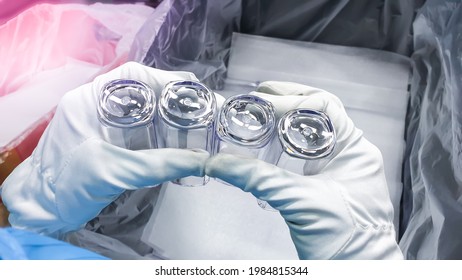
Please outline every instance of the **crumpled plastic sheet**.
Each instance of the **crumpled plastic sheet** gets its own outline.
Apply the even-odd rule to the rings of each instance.
[[[405,157],[406,161],[404,171],[404,189],[402,207],[402,237],[399,244],[407,259],[462,259],[462,109],[462,1],[449,1],[429,0],[419,12],[414,23],[413,79],[412,80],[410,106],[408,113],[407,146]]]
[[[425,0],[399,1],[375,0],[366,2],[345,0],[335,2],[326,0],[316,1],[295,0],[291,1],[267,0],[232,0],[218,1],[208,0],[198,1],[176,0],[164,0],[157,8],[155,12],[146,22],[136,38],[130,54],[130,59],[159,69],[192,71],[203,82],[214,89],[222,89],[226,75],[226,66],[229,56],[232,32],[237,32],[272,37],[339,45],[371,48],[390,51],[409,56],[412,51],[412,24],[416,10],[422,5]]]
[[[16,166],[31,154],[40,137],[53,115],[53,111],[63,94],[91,80],[96,76],[118,66],[126,61],[131,44],[137,32],[154,9],[143,5],[126,4],[122,5],[100,4],[89,5],[73,4],[54,5],[48,4],[39,4],[31,7],[0,26],[0,91],[0,184]],[[5,223],[7,213],[1,208],[0,213],[0,222]],[[15,5],[25,4],[19,2]]]
[[[16,165],[29,156],[50,118],[46,117],[57,104],[64,93],[89,81],[94,77],[126,62],[129,49],[136,33],[153,9],[147,6],[130,4],[122,5],[98,4],[91,5],[71,4],[56,5],[48,4],[40,4],[27,9],[0,27],[0,60],[2,64],[0,71],[0,183]]]
[[[6,1],[2,0],[0,6],[1,4],[0,15],[0,25],[15,17],[23,11],[35,5],[42,3],[56,4],[75,3],[82,3],[89,2],[86,0],[24,0]]]
[[[0,27],[0,58],[2,65],[0,72],[0,97],[16,91],[30,80],[37,73],[56,68],[75,61],[84,62],[100,66],[108,65],[118,56],[125,55],[135,34],[148,15],[152,12],[151,8],[141,5],[116,5],[100,4],[88,5],[69,4],[63,5],[41,4],[32,7],[6,23]]]
[[[241,1],[231,0],[214,1],[210,0],[200,1],[178,0],[164,0],[146,22],[136,37],[128,59],[163,70],[179,70],[193,72],[199,80],[214,88],[222,88],[224,80],[232,33],[239,25],[241,6]]]
[[[87,224],[85,228],[75,232],[70,233],[64,238],[69,242],[77,246],[85,248],[103,255],[112,259],[163,259],[155,247],[147,243],[146,238],[143,238],[143,233],[153,213],[154,206],[159,198],[160,187],[144,189],[133,191],[126,191],[107,207],[95,218]]]

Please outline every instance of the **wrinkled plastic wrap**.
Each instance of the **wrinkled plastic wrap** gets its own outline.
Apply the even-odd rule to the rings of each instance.
[[[462,259],[462,102],[462,2],[432,0],[427,2],[418,15],[414,23],[413,80],[412,78],[410,107],[408,113],[407,146],[405,157],[403,205],[402,214],[402,236],[400,244],[406,258],[411,259]]]
[[[89,81],[95,76],[119,65],[126,61],[128,52],[136,33],[153,9],[142,5],[117,5],[99,4],[91,5],[69,4],[62,5],[40,4],[24,11],[16,17],[0,26],[0,60],[2,64],[0,71],[0,183],[5,179],[9,172],[30,154],[37,143],[40,136],[51,118],[50,114],[64,93]]]
[[[160,187],[155,187],[133,191],[126,191],[107,207],[94,219],[88,223],[84,229],[71,233],[66,236],[66,240],[73,244],[99,253],[112,259],[162,259],[161,252],[156,251],[156,248],[149,244],[145,238],[143,238],[143,233],[152,216],[156,216],[153,212],[154,207],[157,203],[159,196]]]
[[[157,68],[167,70],[182,70],[194,72],[197,77],[213,89],[222,89],[225,77],[232,32],[237,32],[303,41],[311,41],[330,44],[371,48],[390,51],[409,56],[412,50],[412,35],[411,30],[415,11],[425,0],[400,1],[374,0],[365,2],[344,0],[340,1],[316,1],[294,0],[290,1],[270,0],[232,0],[218,1],[208,0],[198,1],[176,0],[164,0],[153,15],[148,19],[138,34],[130,54],[130,59]]]
[[[78,62],[81,64],[86,63],[101,67],[110,64],[119,56],[125,55],[138,29],[153,9],[140,5],[132,5],[122,6],[102,4],[96,4],[91,6],[74,4],[61,5],[41,4],[30,8],[0,27],[0,42],[6,42],[0,45],[0,57],[2,64],[0,71],[0,96],[11,94],[27,84],[36,75],[42,72],[65,66],[71,67]],[[120,20],[126,24],[120,24]]]
[[[229,52],[232,32],[238,28],[238,22],[240,18],[240,1],[230,0],[215,1],[211,0],[200,1],[178,0],[164,0],[143,26],[136,38],[129,57],[130,59],[158,69],[189,71],[195,73],[196,77],[213,88],[220,88],[223,84],[223,80],[226,70],[226,62]]]
[[[111,69],[125,62],[131,44],[136,33],[153,9],[143,5],[112,5],[106,4],[84,5],[75,4],[57,5],[46,4],[34,5],[33,1],[17,1],[13,3],[2,3],[1,20],[12,19],[0,25],[0,154],[0,185],[14,168],[30,155],[37,144],[40,137],[53,116],[54,109],[64,93],[89,81],[94,77]],[[0,200],[0,225],[5,227],[8,213]],[[19,10],[26,6],[30,8],[13,17]]]
[[[84,3],[89,1],[83,0],[17,0],[13,1],[0,1],[1,8],[0,11],[0,24],[2,24],[13,18],[19,14],[23,11],[35,5],[42,3],[56,4],[73,3]]]

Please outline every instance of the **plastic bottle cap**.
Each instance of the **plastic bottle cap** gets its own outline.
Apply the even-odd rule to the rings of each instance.
[[[328,116],[321,112],[307,109],[298,109],[287,112],[281,119],[278,126],[279,138],[285,152],[294,157],[305,159],[315,159],[327,156],[333,151],[335,145],[336,139],[334,128]]]
[[[213,92],[201,83],[193,81],[175,81],[166,85],[161,95],[159,102],[159,112],[161,116],[166,122],[175,127],[191,129],[195,128],[208,126],[213,120],[216,113],[216,100]]]
[[[103,88],[100,95],[99,100],[98,112],[100,120],[110,126],[123,127],[131,127],[144,125],[152,121],[155,110],[155,95],[152,89],[147,85],[139,81],[133,80],[127,80],[122,79],[118,80],[114,80],[106,84]]]
[[[217,131],[219,136],[222,140],[244,146],[261,147],[267,144],[273,134],[275,126],[275,119],[274,108],[271,103],[259,97],[250,95],[237,95],[226,100],[220,112],[218,119]]]

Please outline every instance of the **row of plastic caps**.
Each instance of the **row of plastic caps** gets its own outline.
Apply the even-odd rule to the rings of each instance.
[[[97,108],[103,134],[106,141],[120,147],[133,150],[163,148],[202,149],[213,155],[219,152],[259,159],[297,173],[307,174],[307,162],[315,163],[320,159],[328,157],[333,151],[336,140],[334,128],[328,116],[322,112],[303,108],[295,109],[287,112],[277,121],[273,104],[262,98],[247,93],[230,97],[218,109],[215,95],[209,88],[200,82],[184,80],[170,82],[164,87],[158,102],[152,88],[139,80],[114,80],[106,84],[101,91]],[[206,177],[190,177],[178,179],[174,183],[186,186],[204,186],[210,179]]]

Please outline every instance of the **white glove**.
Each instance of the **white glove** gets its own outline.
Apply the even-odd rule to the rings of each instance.
[[[273,103],[278,117],[291,109],[304,108],[321,111],[327,114],[333,123],[337,134],[337,145],[327,165],[317,174],[309,176],[298,175],[262,161],[243,158],[227,154],[219,154],[209,159],[206,165],[206,174],[221,179],[242,189],[267,202],[280,212],[289,227],[292,239],[301,259],[403,259],[402,254],[395,240],[395,231],[393,225],[393,211],[384,174],[382,157],[380,151],[362,136],[362,131],[356,128],[346,113],[342,104],[338,98],[322,90],[293,83],[273,82],[265,82],[260,85],[255,94]],[[304,95],[302,96],[273,96],[286,95]]]
[[[66,94],[58,106],[54,118],[44,133],[32,155],[16,168],[3,184],[2,191],[3,200],[10,213],[9,220],[12,226],[58,237],[67,232],[77,230],[99,214],[101,210],[125,191],[152,186],[174,179],[193,175],[203,177],[205,162],[209,155],[205,152],[185,150],[167,149],[132,151],[123,149],[104,142],[97,114],[97,97],[104,84],[115,79],[133,79],[142,81],[152,87],[156,94],[160,94],[165,84],[175,80],[197,80],[193,74],[185,72],[168,72],[146,67],[136,63],[130,62],[104,75],[98,77],[91,83],[82,86]]]

